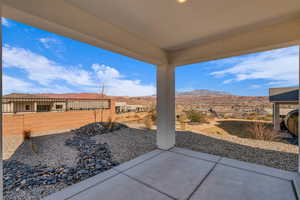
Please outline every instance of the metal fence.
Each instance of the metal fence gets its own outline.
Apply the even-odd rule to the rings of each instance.
[[[70,98],[66,99],[58,98],[23,98],[17,97],[13,98],[9,97],[10,98],[3,97],[2,102],[2,112],[5,113],[33,112],[60,112],[67,111],[86,110],[107,109],[111,109],[111,99],[86,99]]]

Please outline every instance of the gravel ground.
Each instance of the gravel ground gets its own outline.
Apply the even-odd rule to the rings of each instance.
[[[241,138],[234,136],[211,134],[207,135],[184,131],[177,131],[176,140],[176,146],[193,150],[245,161],[296,172],[298,159],[297,158],[298,150],[297,146],[280,142],[270,142]],[[11,159],[14,159],[29,165],[33,165],[40,163],[55,167],[62,165],[67,165],[71,166],[75,165],[78,159],[78,151],[75,150],[65,145],[65,141],[69,138],[73,137],[75,133],[66,133],[62,134],[45,136],[34,138],[34,142],[38,147],[38,154],[33,153],[25,142],[16,152]],[[102,135],[97,135],[90,138],[94,140],[98,143],[107,143],[112,153],[113,160],[123,163],[145,153],[156,149],[155,141],[156,135],[155,131],[151,131],[133,128],[125,128],[120,130]],[[29,191],[20,190],[11,192],[14,194],[4,199],[15,200],[24,199],[37,200],[49,194],[68,186],[64,184],[56,184],[54,185],[49,185],[33,188]]]
[[[58,167],[64,165],[71,167],[75,165],[77,161],[77,155],[78,151],[69,147],[64,144],[66,140],[73,137],[73,134],[67,133],[58,134],[45,136],[36,137],[32,138],[32,142],[37,148],[37,153],[33,152],[29,141],[25,141],[22,145],[19,146],[17,150],[9,160],[17,160],[25,164],[33,166],[40,164],[38,163],[46,164],[50,167]]]
[[[179,147],[207,153],[220,156],[239,160],[259,164],[281,169],[291,171],[297,171],[298,155],[298,146],[284,143],[282,142],[275,142],[255,140],[233,136],[214,134],[207,135],[186,131],[176,131],[176,146]],[[155,149],[155,139],[156,135],[155,131],[148,131],[140,129],[128,128],[109,134],[97,136],[93,138],[102,143],[104,142],[108,143],[111,148],[114,159],[121,163],[132,159],[138,156]]]
[[[256,140],[236,137],[237,136],[226,136],[214,134],[207,135],[184,131],[178,131],[176,137],[176,146],[193,150],[239,160],[258,164],[265,165],[270,167],[277,168],[290,171],[297,171],[298,159],[298,146],[284,143],[280,142],[273,142]]]
[[[147,131],[139,129],[128,128],[122,129],[109,134],[99,135],[92,137],[99,143],[107,143],[110,147],[113,157],[113,159],[121,163],[128,161],[143,154],[151,151],[156,149],[155,138],[155,133],[152,131]]]

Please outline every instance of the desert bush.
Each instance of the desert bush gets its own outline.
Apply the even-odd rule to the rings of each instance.
[[[187,115],[184,113],[182,113],[176,116],[176,117],[179,122],[187,122],[188,120]]]
[[[31,130],[27,129],[23,131],[23,139],[26,140],[30,140],[31,138]]]
[[[135,112],[134,118],[140,119],[140,115],[139,115],[136,113]]]
[[[273,118],[272,114],[268,114],[261,116],[261,119],[265,121],[272,121],[272,116]]]
[[[255,113],[251,113],[247,115],[249,116],[246,117],[246,119],[251,120],[256,120],[257,118],[257,114]]]
[[[231,118],[227,115],[223,116],[223,119],[227,119]]]
[[[106,127],[108,130],[111,130],[113,126],[114,122],[111,117],[109,117],[107,122]]]
[[[204,117],[209,121],[214,120],[216,118],[215,114],[209,114]]]
[[[188,121],[188,119],[185,113],[182,113],[176,116],[178,122],[179,121],[180,122],[180,126],[181,130],[186,130],[186,124]]]
[[[33,143],[31,134],[31,130],[27,129],[23,131],[23,137],[24,141],[28,141],[31,149],[34,153],[37,153],[37,148],[36,144]]]
[[[254,139],[264,140],[273,141],[279,139],[280,135],[277,131],[273,130],[271,127],[264,123],[260,122],[253,122],[247,129],[247,130],[251,135]]]
[[[153,123],[155,123],[157,119],[157,114],[156,107],[152,107],[148,113],[148,117],[149,115]]]
[[[202,114],[199,112],[192,110],[188,111],[186,111],[186,115],[188,120],[191,122],[207,123],[208,122],[206,116],[207,115]]]
[[[181,130],[186,130],[186,122],[180,122],[180,126]]]
[[[151,129],[153,125],[153,121],[151,117],[152,116],[149,116],[145,118],[144,123],[146,129],[150,130]]]

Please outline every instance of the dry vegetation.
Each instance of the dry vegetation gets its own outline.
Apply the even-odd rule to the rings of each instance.
[[[30,147],[32,152],[36,153],[38,152],[37,147],[37,145],[33,143],[32,135],[31,134],[31,130],[27,129],[23,131],[23,137],[24,141],[28,141]]]
[[[270,141],[274,141],[279,139],[280,138],[280,134],[276,131],[272,129],[273,128],[269,126],[265,123],[261,122],[253,122],[247,129],[246,131],[248,131],[254,139],[265,140]]]
[[[144,120],[144,125],[146,129],[151,130],[153,125],[153,121],[150,116],[147,116]]]

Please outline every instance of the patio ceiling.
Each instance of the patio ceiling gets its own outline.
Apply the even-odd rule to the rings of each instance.
[[[25,0],[4,0],[3,11],[3,16],[84,42],[148,62],[155,64],[167,64],[180,65],[254,52],[291,45],[300,44],[300,0],[254,0],[250,1],[230,0],[224,1],[200,0],[189,0],[181,5],[175,0],[121,0],[107,1],[91,0],[87,1],[77,0]]]

